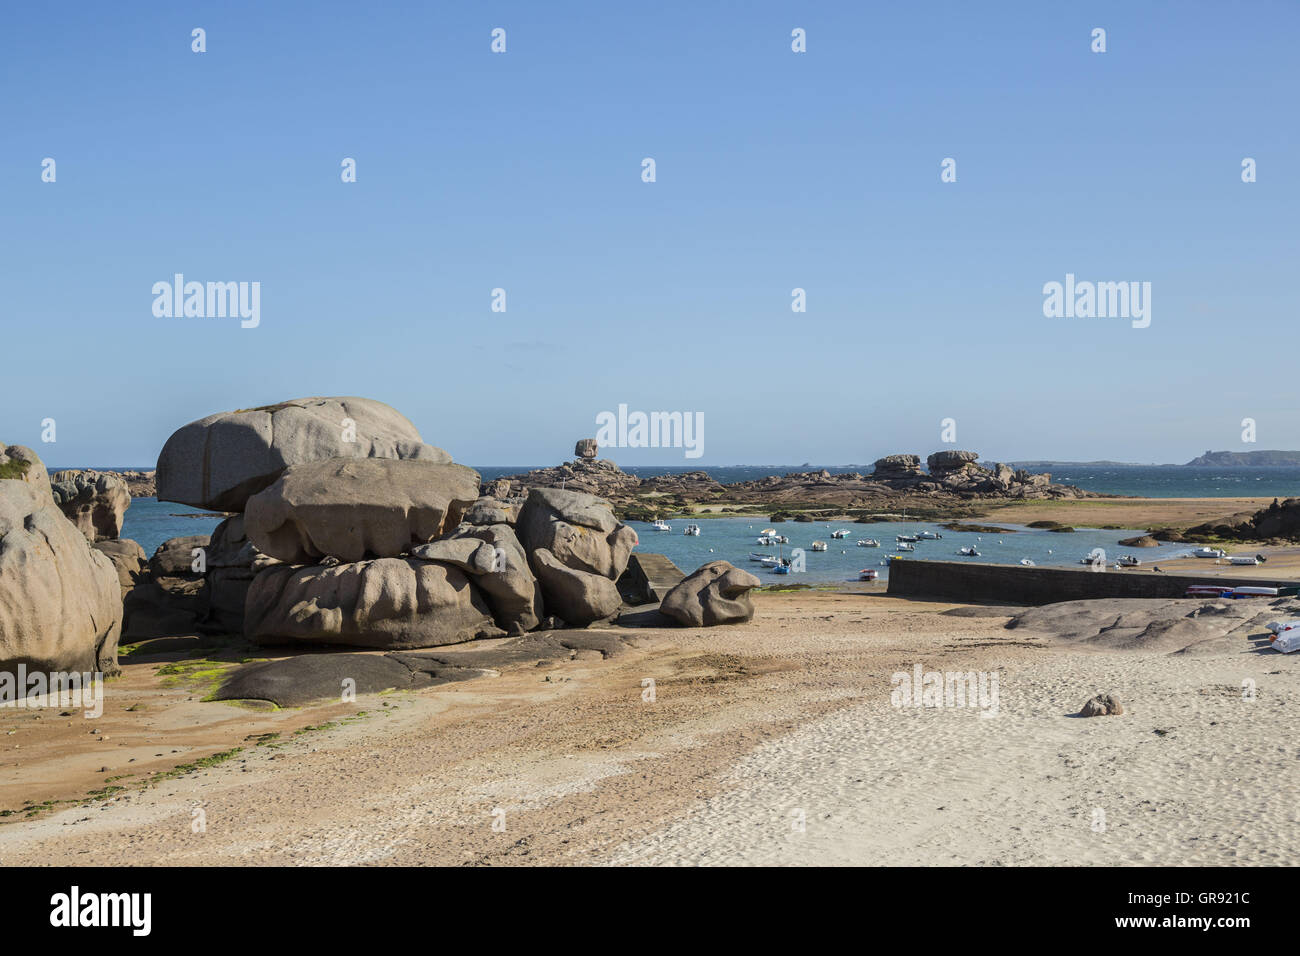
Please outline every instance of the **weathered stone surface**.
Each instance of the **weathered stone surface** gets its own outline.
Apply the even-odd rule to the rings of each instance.
[[[130,504],[131,498],[126,482],[115,474],[107,472],[66,470],[57,472],[51,477],[52,497],[68,519],[74,523],[90,542],[119,538],[125,513]]]
[[[465,523],[473,525],[516,524],[523,501],[519,499],[504,500],[485,496],[477,499],[466,512],[462,520]]]
[[[98,541],[91,547],[107,556],[113,564],[124,597],[148,574],[148,560],[142,547],[136,542],[130,539],[115,539]]]
[[[248,537],[261,552],[288,563],[308,563],[329,556],[348,564],[369,557],[395,557],[456,528],[464,512],[478,498],[479,474],[462,465],[413,460],[377,459],[337,459],[292,465],[272,485],[248,499],[245,526]]]
[[[149,561],[150,572],[155,577],[163,577],[181,575],[201,577],[201,572],[196,572],[193,566],[196,559],[195,550],[200,549],[206,553],[210,547],[211,535],[189,535],[168,539],[161,544]]]
[[[596,439],[592,438],[585,438],[577,441],[574,454],[578,457],[584,459],[596,459],[598,452],[598,447]]]
[[[453,566],[411,558],[385,558],[331,566],[274,566],[258,572],[250,588],[245,609],[245,635],[262,644],[292,643],[342,645],[387,649],[430,647],[503,635],[492,621],[487,603],[465,574]]]
[[[0,480],[17,480],[32,485],[47,496],[51,495],[51,483],[46,469],[40,458],[32,449],[19,445],[6,445],[0,442]]]
[[[878,480],[896,480],[902,478],[918,478],[923,477],[920,467],[920,457],[912,454],[896,454],[883,457],[875,462],[873,468],[872,478]]]
[[[479,526],[463,524],[456,533],[456,539],[479,540],[490,552],[492,566],[490,571],[478,573],[474,581],[484,594],[497,625],[511,635],[517,635],[534,629],[545,614],[542,588],[529,565],[528,557],[513,528],[506,524]]]
[[[562,565],[616,580],[626,568],[632,549],[637,543],[637,535],[631,528],[618,522],[607,502],[585,493],[549,488],[537,488],[531,490],[521,512],[517,526],[519,539],[530,554],[540,549],[548,550]]]
[[[25,475],[0,480],[0,670],[12,673],[20,663],[30,670],[119,673],[116,657],[123,616],[122,594],[118,574],[110,557],[92,549],[83,535],[68,521],[54,503],[48,487],[27,478],[40,463],[34,454]]]
[[[317,701],[341,698],[346,681],[350,681],[348,688],[358,693],[379,693],[389,689],[410,690],[481,676],[484,670],[403,654],[318,653],[245,665],[227,677],[213,698],[217,700],[269,700],[282,707],[297,707]]]
[[[1122,704],[1114,695],[1096,695],[1087,701],[1081,710],[1080,715],[1085,717],[1121,715],[1125,712]]]
[[[602,575],[570,567],[560,561],[548,549],[538,549],[530,552],[531,566],[541,585],[547,612],[557,616],[569,625],[583,627],[614,616],[622,607],[622,599],[614,581]]]
[[[215,414],[183,426],[168,439],[159,457],[156,478],[158,499],[179,502],[201,508],[226,511],[243,511],[249,497],[272,484],[287,466],[336,458],[412,459],[446,463],[452,460],[445,451],[424,443],[414,425],[393,408],[374,400],[356,397],[300,398],[270,406]]]
[[[927,466],[931,475],[938,473],[961,470],[967,465],[978,461],[979,456],[977,452],[953,450],[942,450],[929,455],[927,459]]]
[[[753,588],[761,586],[761,581],[755,576],[724,561],[714,561],[704,565],[688,576],[665,596],[660,606],[661,612],[685,626],[698,627],[747,622],[753,618],[754,606],[748,592]]]
[[[220,523],[213,532],[206,553],[205,587],[207,599],[207,612],[202,624],[203,630],[242,633],[244,610],[248,591],[256,573],[255,564],[262,555],[246,536],[244,515],[234,515]]]

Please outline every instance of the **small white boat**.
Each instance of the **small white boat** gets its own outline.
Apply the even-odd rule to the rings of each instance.
[[[814,541],[811,545],[811,550],[814,552],[826,552],[828,549],[828,544],[824,541]]]
[[[916,536],[919,539],[937,540],[942,538],[942,535],[938,533],[930,531],[919,531]]]
[[[784,559],[773,556],[766,556],[761,559],[761,563],[766,566],[773,567],[780,565]]]
[[[980,556],[980,552],[973,546],[962,548],[957,552],[958,555],[965,556]]]
[[[896,535],[896,542],[909,543],[914,543],[919,540],[919,536],[905,535]]]
[[[776,535],[771,538],[775,543],[782,544],[790,543],[788,536],[780,535]]]
[[[1231,565],[1249,565],[1251,566],[1258,565],[1259,561],[1257,556],[1239,555],[1229,555],[1228,559]]]
[[[1142,564],[1141,560],[1131,555],[1125,555],[1118,558],[1117,565],[1122,568],[1125,567],[1137,567]]]
[[[698,536],[702,533],[700,527],[696,524],[688,524],[683,533],[688,536]]]
[[[878,580],[879,576],[878,570],[869,568],[860,570],[859,575],[859,580],[864,581],[873,581]]]
[[[653,523],[653,530],[663,532],[669,532],[672,530],[670,525],[659,519],[655,519]]]
[[[859,547],[877,548],[880,547],[880,543],[877,539],[868,538],[859,540],[855,543]]]
[[[756,539],[756,544],[763,546],[774,546],[777,542],[771,536],[763,535]]]
[[[1207,546],[1194,549],[1190,555],[1197,558],[1211,558],[1216,559],[1226,557],[1226,552],[1220,549],[1215,549]]]
[[[777,534],[776,533],[775,529],[767,528],[769,529],[763,529],[760,534],[769,536]]]
[[[1023,566],[1030,567],[1036,566],[1034,562],[1030,559],[1026,557],[1021,559],[1019,563]]]
[[[896,551],[909,552],[914,552],[916,547],[912,544],[907,542],[901,542],[896,545]]]
[[[841,529],[830,532],[833,539],[842,539],[847,537],[850,533],[850,531],[845,529]]]
[[[750,561],[764,561],[771,556],[760,553],[750,552]]]

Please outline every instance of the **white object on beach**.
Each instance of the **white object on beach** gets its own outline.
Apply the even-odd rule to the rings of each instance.
[[[1278,635],[1271,645],[1276,650],[1282,653],[1292,653],[1300,649],[1300,628],[1289,628]]]
[[[1214,549],[1207,546],[1195,549],[1191,553],[1191,557],[1202,558],[1211,558],[1216,559],[1225,557],[1226,553],[1220,549]]]
[[[1248,565],[1252,566],[1260,564],[1256,556],[1242,555],[1229,555],[1228,559],[1231,565]]]

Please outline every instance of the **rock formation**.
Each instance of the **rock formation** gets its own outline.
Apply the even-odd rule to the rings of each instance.
[[[592,438],[585,438],[578,441],[575,446],[574,455],[582,459],[596,459],[598,452],[598,447],[596,439]]]
[[[415,427],[395,409],[369,398],[342,397],[297,399],[263,407],[216,414],[188,424],[172,434],[161,451],[157,468],[157,493],[160,500],[174,501],[205,509],[242,512],[249,497],[272,484],[289,465],[335,458],[382,458],[450,462],[447,452],[424,443]]]
[[[660,606],[661,612],[684,626],[700,627],[747,622],[753,618],[754,606],[748,592],[762,583],[757,577],[732,565],[726,561],[720,560],[705,564],[683,580],[665,596]]]
[[[131,498],[126,482],[115,473],[84,470],[55,472],[51,479],[53,499],[63,512],[91,542],[120,538],[123,519]]]
[[[342,458],[291,465],[273,484],[249,498],[245,515],[248,538],[264,553],[288,563],[312,563],[326,556],[349,562],[376,557],[394,557],[455,529],[465,511],[478,498],[479,474],[461,465],[418,460]]]
[[[261,644],[331,644],[392,650],[430,647],[505,634],[494,623],[487,604],[464,572],[447,564],[413,558],[384,558],[331,566],[274,566],[258,572],[250,587],[245,610],[245,634]]]
[[[118,673],[116,654],[122,626],[123,606],[118,573],[109,557],[91,548],[89,542],[55,505],[43,463],[29,448],[0,445],[0,487],[0,670],[11,673],[21,663],[31,670]]]
[[[518,519],[517,534],[541,587],[547,610],[570,624],[584,626],[617,613],[622,601],[615,583],[623,573],[637,538],[635,531],[617,521],[608,502],[585,493],[551,488],[536,488],[530,492]]]

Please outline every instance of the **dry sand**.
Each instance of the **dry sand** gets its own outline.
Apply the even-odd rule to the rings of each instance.
[[[630,650],[607,661],[597,653],[502,668],[499,675],[420,691],[364,696],[358,702],[264,713],[194,699],[182,689],[159,689],[154,664],[128,664],[126,677],[112,683],[101,720],[8,710],[0,714],[8,759],[0,769],[0,808],[80,797],[117,774],[135,772],[118,796],[10,815],[0,827],[0,861],[8,865],[641,863],[1086,864],[1281,863],[1297,857],[1300,762],[1289,728],[1297,702],[1296,660],[1251,646],[1213,656],[1062,649],[1047,636],[1003,628],[1006,616],[953,617],[949,606],[858,594],[759,594],[757,620],[742,627],[635,632]],[[999,716],[983,719],[978,709],[892,708],[890,675],[919,663],[927,670],[998,671]],[[1125,716],[1087,719],[1068,716],[1099,691],[1119,694],[1130,710]],[[157,771],[237,746],[245,749],[224,763],[138,786]],[[1242,700],[1242,681],[1255,680],[1257,699]],[[642,700],[645,678],[655,679],[655,701]],[[331,728],[292,733],[352,714]],[[1093,826],[1097,809],[1105,812],[1105,830]],[[281,734],[261,746],[246,737]]]

